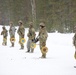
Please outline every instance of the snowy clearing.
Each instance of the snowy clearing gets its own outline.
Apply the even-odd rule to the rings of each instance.
[[[27,41],[28,37],[27,39],[27,34],[28,30],[26,28],[25,35],[26,33],[25,37],[26,41],[25,45],[25,49],[23,50],[19,50],[20,46],[18,42],[18,35],[16,31],[16,38],[15,47],[11,48],[10,47],[11,44],[9,40],[9,36],[8,34],[8,39],[7,46],[2,46],[2,37],[0,34],[0,49],[1,47],[0,52],[0,75],[76,75],[76,68],[73,67],[76,66],[76,60],[74,58],[74,51],[75,51],[74,47],[72,43],[72,39],[74,35],[74,33],[63,34],[59,33],[48,33],[49,37],[48,35],[47,44],[48,49],[47,58],[45,59],[38,58],[41,56],[40,48],[39,50],[39,45],[36,46],[34,53],[26,53],[27,50],[26,45]],[[1,25],[0,27],[0,33],[2,30]],[[6,27],[9,31],[9,26],[7,26]]]

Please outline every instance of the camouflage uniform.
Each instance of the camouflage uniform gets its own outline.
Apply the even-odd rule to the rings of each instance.
[[[74,47],[75,45],[75,50],[74,57],[76,60],[76,25],[74,28],[75,35],[74,33],[73,42]],[[76,66],[73,67],[76,68]]]
[[[13,22],[10,22],[10,27],[9,31],[10,37],[11,47],[14,47],[15,37],[15,32],[16,30],[13,24]]]
[[[76,48],[76,32],[73,38],[73,44]]]
[[[76,58],[76,32],[73,38],[73,44],[75,47],[75,55],[74,53],[75,60]]]
[[[2,30],[1,35],[3,35],[3,41],[2,45],[7,45],[7,40],[8,32],[6,28],[4,27],[2,27],[3,31]]]
[[[25,35],[25,29],[23,25],[22,21],[19,21],[19,27],[17,32],[19,36],[19,44],[21,45],[21,49],[24,49],[24,43],[21,42],[21,39],[23,39]]]
[[[42,54],[42,58],[46,58],[46,52],[45,54],[42,50],[42,48],[46,46],[46,41],[48,36],[45,25],[44,23],[40,23],[40,28],[38,38],[39,36],[40,48]]]
[[[35,34],[36,36],[35,31],[35,30],[33,26],[33,23],[31,21],[29,25],[29,30],[27,36],[28,36],[27,47],[27,52],[30,52],[30,48],[32,53],[34,50],[35,49],[30,47],[31,45],[35,40]]]

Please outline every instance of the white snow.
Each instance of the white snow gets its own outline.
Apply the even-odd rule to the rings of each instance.
[[[74,55],[75,49],[72,43],[72,39],[74,35],[74,33],[63,34],[59,33],[48,33],[49,37],[48,35],[47,44],[48,49],[47,58],[45,59],[38,58],[42,55],[41,54],[38,43],[37,44],[36,48],[35,49],[34,53],[26,53],[27,50],[26,45],[27,41],[28,37],[27,39],[27,34],[28,30],[26,28],[25,34],[26,32],[25,39],[26,39],[25,48],[24,50],[19,50],[20,46],[18,42],[18,38],[19,38],[17,33],[16,31],[16,36],[15,47],[11,48],[10,47],[11,44],[9,39],[9,35],[8,34],[8,39],[7,39],[8,41],[7,46],[2,46],[2,37],[0,34],[0,75],[76,75],[76,68],[73,67],[76,66],[76,60],[74,59]],[[2,30],[2,26],[0,26],[0,33]],[[6,27],[9,31],[9,26],[7,26]]]

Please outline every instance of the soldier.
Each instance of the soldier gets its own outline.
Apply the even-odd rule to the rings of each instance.
[[[13,24],[13,22],[10,22],[10,26],[9,31],[10,37],[11,47],[14,47],[15,37],[15,32],[16,30]]]
[[[27,47],[27,52],[30,52],[30,49],[32,54],[34,52],[34,48],[32,47],[31,46],[32,42],[33,44],[35,40],[35,34],[36,36],[35,32],[35,28],[34,30],[33,23],[31,21],[29,24],[29,30],[27,36],[28,36]]]
[[[75,52],[74,57],[76,60],[76,31],[73,38],[73,44],[75,47]]]
[[[23,22],[21,20],[17,23],[19,23],[19,27],[17,32],[19,36],[19,43],[21,46],[20,50],[21,49],[24,49],[24,42],[23,44],[21,40],[24,38],[25,34],[25,29],[23,25]]]
[[[48,36],[48,34],[46,30],[45,24],[42,22],[40,24],[40,28],[38,36],[40,44],[40,49],[42,54],[41,58],[46,58],[47,49],[46,45],[46,41]]]
[[[8,32],[6,28],[5,27],[5,26],[2,27],[3,31],[2,30],[1,35],[3,35],[3,41],[2,45],[6,46],[7,44],[7,40]]]
[[[76,26],[75,26],[73,31],[75,32],[74,36],[73,37],[73,44],[75,48],[74,57],[76,60]],[[76,66],[73,67],[76,68]]]

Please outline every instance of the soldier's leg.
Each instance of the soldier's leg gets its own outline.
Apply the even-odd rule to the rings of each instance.
[[[30,40],[28,38],[27,45],[27,52],[30,52]]]
[[[39,43],[41,53],[42,53],[41,49],[42,49],[41,41],[40,40],[40,45]],[[43,53],[41,56],[42,59],[43,55]]]
[[[46,46],[46,42],[45,40],[42,44],[42,47],[45,47]],[[46,58],[46,51],[43,51],[43,57]]]
[[[40,50],[41,48],[42,57],[42,58],[46,58],[46,52],[44,52],[44,50],[42,48],[46,46],[46,42],[41,42],[40,46],[41,44]]]
[[[31,53],[35,52],[34,51],[33,47],[31,50]]]
[[[75,50],[74,57],[76,60],[76,47],[75,45]]]
[[[12,42],[12,47],[14,47],[14,42]]]
[[[31,48],[31,53],[33,53],[34,52],[34,48]],[[30,45],[34,42],[30,41]]]
[[[14,35],[10,37],[11,47],[14,47],[15,37]]]
[[[42,54],[41,58],[46,58],[46,53],[43,53],[43,51],[41,51]]]
[[[46,58],[46,54],[42,51],[42,48],[41,51],[42,55],[41,58]]]
[[[46,58],[46,53],[43,53],[43,58]]]
[[[24,49],[24,44],[21,44],[21,49]]]
[[[9,47],[14,47],[14,42],[11,42],[11,46]]]
[[[21,41],[22,37],[20,35],[19,37],[19,43],[21,47],[20,50],[21,50],[23,45],[22,45]]]
[[[12,43],[11,38],[13,37],[10,37],[11,46],[9,47],[12,47]]]
[[[24,45],[21,41],[22,37],[20,40],[20,44],[21,48],[19,49],[24,49]]]
[[[6,46],[7,44],[7,39],[6,37],[5,44]]]
[[[3,40],[2,45],[4,45],[4,37]]]
[[[42,56],[41,54],[41,58],[43,58],[42,47],[40,43],[40,48]]]
[[[3,38],[3,45],[7,45],[7,38]]]
[[[5,45],[7,45],[7,42],[5,42]]]

